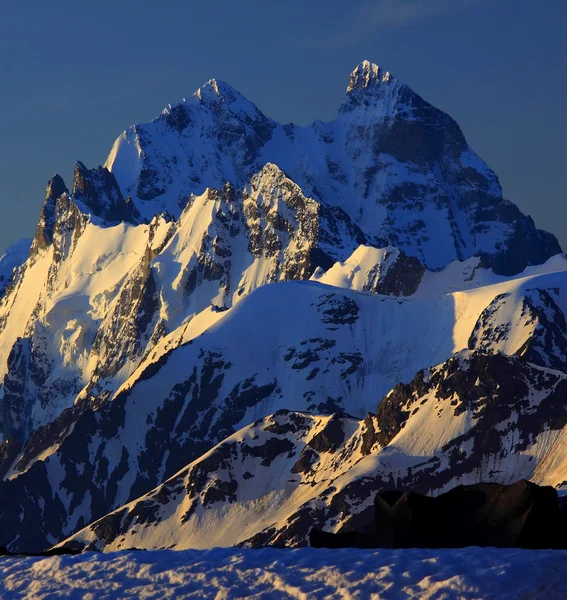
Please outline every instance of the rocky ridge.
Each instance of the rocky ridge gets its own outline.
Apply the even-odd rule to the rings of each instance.
[[[185,548],[215,545],[258,547],[269,545],[295,547],[305,545],[310,527],[323,528],[329,532],[370,531],[374,516],[373,503],[375,493],[396,489],[437,495],[459,484],[486,482],[512,483],[522,478],[553,487],[562,481],[567,465],[564,450],[567,420],[565,402],[567,386],[566,374],[534,366],[516,357],[463,352],[440,366],[417,374],[411,384],[397,386],[379,405],[377,411],[360,421],[338,414],[327,418],[282,410],[238,432],[148,494],[103,517],[68,540],[62,547],[108,551],[129,548]],[[211,538],[202,541],[200,531],[205,518]]]

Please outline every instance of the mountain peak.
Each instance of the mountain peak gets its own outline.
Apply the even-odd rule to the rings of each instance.
[[[49,181],[46,188],[45,196],[45,200],[51,199],[55,200],[64,194],[69,192],[61,176],[56,173]]]
[[[377,65],[366,60],[364,60],[358,65],[350,75],[350,80],[346,92],[350,93],[355,90],[373,87],[382,83],[388,83],[394,79],[388,71],[386,71]]]
[[[231,85],[223,81],[215,79],[210,79],[195,92],[193,96],[202,101],[211,100],[215,100],[219,98],[223,98],[231,102],[232,102],[241,96]]]

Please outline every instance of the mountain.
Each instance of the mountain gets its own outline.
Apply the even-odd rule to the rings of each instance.
[[[283,410],[303,415],[310,431],[289,433],[296,455],[332,413],[355,433],[371,411],[377,441],[368,450],[374,458],[390,450],[382,432],[393,423],[406,422],[406,408],[384,411],[399,384],[408,386],[423,369],[445,369],[452,359],[464,370],[474,357],[504,356],[523,379],[537,378],[542,370],[562,377],[567,353],[566,304],[567,262],[553,236],[536,229],[532,220],[503,198],[496,177],[467,145],[456,123],[386,72],[365,61],[354,70],[336,121],[303,127],[276,124],[229,86],[212,79],[187,100],[169,107],[153,122],[132,127],[117,139],[104,166],[91,170],[77,162],[70,191],[58,175],[50,180],[29,256],[16,270],[0,304],[0,544],[16,551],[37,551],[57,543],[122,506],[143,497],[178,472],[195,464],[242,428],[261,437],[257,422]],[[258,528],[249,535],[254,545],[291,535],[270,508],[258,523],[277,522],[273,536]],[[256,482],[257,502],[281,490],[278,482]],[[430,481],[408,478],[404,484],[438,489],[432,468]],[[418,427],[443,437],[430,414]],[[319,463],[313,470],[326,481],[335,476]],[[310,484],[313,494],[305,500],[321,506],[320,491]],[[302,509],[295,496],[286,505],[290,513]],[[394,467],[407,470],[405,449]],[[446,431],[459,419],[448,409]],[[219,468],[213,464],[202,471],[212,478]],[[173,512],[175,499],[167,497],[163,505]],[[442,446],[431,446],[432,456],[442,456]],[[535,429],[549,422],[543,411]],[[233,503],[230,495],[223,500],[222,512]]]
[[[388,72],[365,60],[352,72],[344,101],[335,120],[326,124],[318,121],[305,128],[291,124],[283,126],[271,120],[227,84],[212,79],[187,100],[167,107],[160,117],[150,123],[131,127],[117,139],[105,165],[144,217],[151,219],[158,206],[178,216],[192,193],[201,193],[208,187],[221,188],[227,180],[241,187],[268,162],[276,163],[308,195],[342,208],[377,247],[394,245],[433,269],[441,268],[454,261],[481,255],[485,264],[501,274],[516,274],[531,264],[539,264],[561,251],[554,236],[536,229],[531,219],[522,215],[516,206],[504,200],[497,177],[469,147],[455,120],[432,106]]]
[[[339,531],[372,529],[374,493],[394,488],[437,494],[457,484],[496,480],[509,484],[524,477],[553,487],[563,482],[567,467],[565,444],[567,433],[567,376],[508,356],[463,352],[436,368],[419,372],[409,385],[398,385],[379,405],[375,414],[360,421],[341,415],[319,416],[283,410],[240,430],[151,492],[100,519],[65,542],[64,548],[111,551],[128,548],[205,548],[215,546],[302,546],[312,526]]]
[[[237,191],[228,183],[222,190],[207,190],[202,196],[194,196],[176,222],[167,214],[156,215],[148,225],[101,225],[101,219],[82,212],[83,203],[65,191],[55,200],[61,182],[54,178],[48,187],[44,211],[32,249],[32,256],[0,309],[5,324],[0,333],[0,371],[4,376],[4,406],[10,407],[3,421],[4,437],[24,442],[32,431],[72,405],[77,396],[110,394],[126,379],[157,341],[185,324],[212,304],[220,309],[228,308],[256,287],[277,281],[308,278],[317,267],[332,265],[338,258],[345,258],[366,238],[342,211],[309,198],[274,165],[268,164],[252,178],[247,188]],[[52,205],[55,220],[49,221],[46,208]],[[77,166],[75,180],[83,176]]]
[[[337,288],[313,282],[291,282],[259,287],[229,311],[207,310],[185,328],[181,338],[169,337],[158,344],[110,401],[83,398],[48,425],[37,429],[21,452],[3,463],[8,468],[0,488],[4,511],[0,518],[0,543],[13,549],[46,547],[114,509],[141,496],[242,427],[282,409],[319,414],[347,413],[360,420],[370,411],[378,415],[375,427],[386,427],[389,413],[375,409],[378,403],[400,381],[411,382],[422,366],[444,365],[457,352],[515,356],[530,374],[558,360],[561,341],[556,328],[557,316],[567,311],[567,259],[559,257],[523,277],[430,298],[427,294],[405,299]],[[441,435],[432,412],[420,422],[416,434],[428,446],[426,431],[442,446],[450,440]],[[454,409],[450,396],[442,431],[451,434]],[[400,452],[401,469],[406,473],[408,456]],[[20,523],[26,523],[27,536],[23,536]]]

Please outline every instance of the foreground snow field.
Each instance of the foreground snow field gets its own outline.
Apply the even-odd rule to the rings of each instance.
[[[0,558],[0,598],[218,598],[296,598],[300,599],[327,598],[421,598],[484,598],[567,598],[567,584],[564,569],[567,564],[567,551],[500,550],[492,548],[470,548],[451,550],[316,550],[308,548],[289,550],[267,548],[259,550],[219,549],[204,551],[145,551],[103,554],[97,553],[45,558]]]

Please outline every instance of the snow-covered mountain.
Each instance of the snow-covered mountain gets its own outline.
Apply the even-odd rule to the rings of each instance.
[[[34,544],[41,548],[150,490],[238,429],[279,410],[293,410],[315,414],[348,413],[359,419],[376,410],[377,402],[401,381],[410,383],[421,366],[444,365],[457,351],[515,355],[530,375],[560,359],[561,338],[556,330],[557,314],[567,311],[567,286],[566,259],[558,257],[527,276],[431,298],[400,298],[335,288],[315,282],[291,282],[259,287],[230,311],[207,310],[183,329],[182,338],[168,336],[154,348],[110,401],[83,398],[48,425],[35,430],[25,448],[4,461],[5,481],[0,486],[4,512],[0,517],[0,542],[15,549]],[[420,421],[424,441],[428,430],[435,440],[439,432],[455,433],[448,425],[455,410],[449,397],[446,418],[439,431],[434,421]],[[378,409],[377,427],[385,427],[386,416]],[[407,471],[407,456],[402,452],[403,472]],[[451,439],[439,438],[437,450]],[[22,533],[19,522],[26,522],[27,536]],[[504,476],[516,477],[517,471],[504,471]],[[496,396],[509,393],[505,385]],[[473,470],[472,478],[486,474]]]
[[[326,124],[318,121],[305,128],[291,124],[282,126],[271,120],[226,83],[211,80],[186,101],[167,107],[159,118],[150,123],[130,128],[117,139],[105,164],[145,218],[152,218],[157,205],[177,216],[193,192],[201,193],[208,187],[219,188],[228,180],[238,187],[243,185],[269,161],[278,165],[309,195],[343,208],[377,246],[394,245],[434,269],[478,254],[496,271],[511,275],[560,251],[555,237],[535,229],[532,219],[523,216],[513,204],[504,200],[497,177],[467,144],[457,124],[383,69],[366,61],[353,71],[344,101],[335,120]]]
[[[108,395],[131,374],[143,357],[161,338],[175,331],[212,305],[221,310],[232,306],[253,289],[264,284],[291,279],[307,279],[317,267],[327,268],[338,259],[344,259],[366,238],[342,210],[305,197],[299,188],[275,165],[267,164],[244,189],[236,191],[229,183],[221,190],[209,189],[199,197],[193,196],[176,222],[167,214],[156,215],[148,225],[131,226],[125,223],[110,226],[87,213],[83,202],[77,199],[78,181],[89,181],[81,166],[76,167],[73,195],[65,191],[59,178],[53,178],[48,187],[45,206],[32,249],[32,255],[0,309],[0,318],[6,320],[0,334],[0,374],[4,375],[4,408],[3,430],[5,438],[25,441],[35,428],[50,421],[79,397]],[[89,180],[97,182],[100,171]]]
[[[153,491],[102,518],[74,536],[64,544],[73,549],[175,548],[179,549],[239,545],[256,547],[266,545],[291,546],[305,545],[311,526],[337,531],[372,529],[375,492],[395,488],[436,494],[458,484],[485,481],[513,482],[526,477],[542,484],[555,486],[564,482],[567,466],[567,377],[564,373],[542,368],[518,358],[464,351],[436,368],[419,372],[409,385],[400,384],[379,404],[376,414],[359,421],[342,415],[320,416],[282,410],[237,432]]]
[[[376,65],[364,62],[354,70],[336,121],[304,127],[276,124],[226,84],[211,80],[186,101],[170,106],[153,122],[132,127],[117,139],[104,166],[90,170],[77,164],[70,192],[59,175],[51,178],[29,256],[17,269],[0,303],[0,544],[15,550],[39,550],[56,543],[155,488],[183,468],[191,470],[215,446],[242,430],[261,437],[258,422],[279,411],[293,411],[311,424],[288,438],[298,454],[332,413],[352,415],[336,417],[356,437],[370,411],[377,437],[369,451],[374,458],[390,451],[381,431],[403,418],[376,406],[390,406],[400,382],[408,386],[421,370],[457,364],[463,371],[479,357],[506,354],[517,376],[529,380],[543,372],[562,378],[567,354],[567,263],[553,235],[537,230],[531,220],[503,198],[496,176],[470,149],[456,123]],[[272,536],[258,528],[248,537],[273,542],[280,535],[299,544],[269,505],[261,523],[278,523]],[[278,483],[256,479],[253,503],[283,492]],[[312,475],[327,482],[361,454],[355,454],[331,472],[323,460]],[[431,481],[402,479],[403,484],[442,489],[430,468]],[[310,484],[312,505],[323,506],[319,487]],[[294,495],[284,501],[290,515],[302,507]],[[427,415],[426,430],[444,436]],[[428,460],[443,453],[440,440],[431,450]],[[176,499],[168,498],[164,510],[177,512]],[[407,469],[405,452],[393,468]],[[528,473],[502,464],[505,474]],[[230,511],[231,495],[218,510]],[[447,422],[461,422],[447,409]],[[367,474],[374,486],[381,473]],[[212,478],[218,467],[204,469]]]

